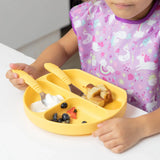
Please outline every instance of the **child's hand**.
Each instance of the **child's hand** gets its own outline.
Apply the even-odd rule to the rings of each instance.
[[[119,153],[123,152],[131,147],[136,144],[139,140],[143,138],[143,133],[142,126],[139,125],[141,124],[137,122],[136,118],[116,118],[108,120],[98,125],[98,129],[93,133],[93,136],[98,137],[103,142],[105,147],[111,150],[112,152]]]
[[[27,85],[24,81],[23,79],[19,78],[18,74],[12,72],[12,69],[17,69],[22,70],[26,72],[30,75],[35,78],[38,78],[39,77],[39,73],[38,72],[33,66],[22,63],[14,63],[16,64],[11,63],[10,66],[11,69],[6,73],[6,78],[8,78],[13,85],[15,87],[21,90],[25,90],[27,86]]]

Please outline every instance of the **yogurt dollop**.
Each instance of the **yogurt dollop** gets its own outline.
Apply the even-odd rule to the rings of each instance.
[[[43,105],[41,101],[37,101],[31,104],[30,109],[34,112],[43,112],[58,104],[59,103],[65,99],[60,95],[55,95],[55,96],[48,94],[46,94],[45,101],[47,105],[46,107],[44,104]]]

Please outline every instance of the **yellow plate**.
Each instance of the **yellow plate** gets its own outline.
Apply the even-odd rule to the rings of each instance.
[[[53,95],[59,94],[64,97],[64,101],[54,106],[48,110],[43,112],[39,112],[39,113],[31,111],[30,106],[33,103],[40,100],[40,95],[30,87],[27,88],[24,94],[24,107],[26,114],[31,121],[36,125],[41,128],[54,133],[65,135],[87,135],[91,133],[97,129],[97,124],[102,122],[113,117],[118,117],[123,116],[126,110],[127,98],[126,91],[114,85],[94,76],[83,71],[78,69],[71,69],[67,70],[63,70],[68,76],[73,84],[86,93],[85,86],[90,83],[95,84],[93,85],[104,84],[112,91],[113,101],[107,104],[103,108],[70,92],[68,85],[66,84],[54,74],[50,73],[37,79],[37,81],[41,87],[44,92]],[[54,113],[58,113],[58,115],[62,115],[65,112],[74,106],[77,110],[77,119],[72,119],[70,124],[54,122],[51,120]],[[61,109],[60,104],[67,101],[68,105],[67,109]],[[87,121],[87,123],[82,123],[82,121]]]

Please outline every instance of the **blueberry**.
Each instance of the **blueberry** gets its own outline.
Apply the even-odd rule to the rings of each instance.
[[[69,124],[70,123],[70,119],[69,119],[64,122]]]
[[[57,122],[62,123],[63,120],[61,119],[63,118],[59,118]]]
[[[61,108],[67,108],[68,104],[65,102],[61,104]]]
[[[63,121],[70,120],[70,118],[68,114],[66,113],[65,112],[62,116],[62,119]]]
[[[87,121],[82,121],[82,123],[87,123]]]
[[[74,109],[74,113],[77,113],[77,109]]]
[[[54,113],[53,117],[53,121],[57,122],[58,121],[57,118],[58,117],[57,113]]]

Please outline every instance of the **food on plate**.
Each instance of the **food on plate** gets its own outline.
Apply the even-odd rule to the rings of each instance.
[[[109,102],[112,100],[112,96],[111,92],[106,86],[102,84],[96,85],[96,86],[90,83],[90,85],[89,83],[86,87],[87,92],[84,98],[102,107],[103,107]]]
[[[70,116],[66,113],[65,112],[62,116],[62,119],[63,121],[70,120]]]
[[[57,122],[62,123],[63,122],[62,118],[59,118]]]
[[[70,118],[69,114],[65,113],[64,112],[60,118],[59,119],[58,113],[54,113],[52,118],[51,121],[52,121],[60,123],[65,122],[66,123],[70,123]]]
[[[87,123],[87,121],[82,121],[82,123]]]
[[[89,99],[88,100],[102,107],[105,105],[105,100],[101,97],[97,95],[98,96],[93,97]]]
[[[68,123],[69,124],[72,119],[77,119],[77,111],[76,107],[71,107],[73,108],[70,108],[67,112],[66,109],[64,113],[54,113],[51,120],[52,121],[60,123]],[[68,107],[68,104],[65,102],[63,102],[60,106],[61,109],[63,110],[63,109]]]
[[[68,104],[65,102],[61,104],[61,108],[67,108]]]
[[[64,100],[64,98],[60,95],[53,95],[55,96],[48,94],[47,93],[45,99],[47,106],[44,106],[41,101],[37,101],[31,104],[30,109],[34,112],[43,112],[47,110],[56,105]]]
[[[70,123],[70,119],[69,119],[64,122],[69,124]]]
[[[56,112],[53,116],[53,121],[57,122],[58,120],[58,118],[57,120],[58,116]]]
[[[89,89],[88,88],[87,96],[86,94],[87,99],[90,99],[99,95],[101,91],[101,89],[97,87],[93,87]]]
[[[66,112],[70,115],[71,118],[76,119],[77,119],[77,109],[74,107],[71,108],[71,109]]]

